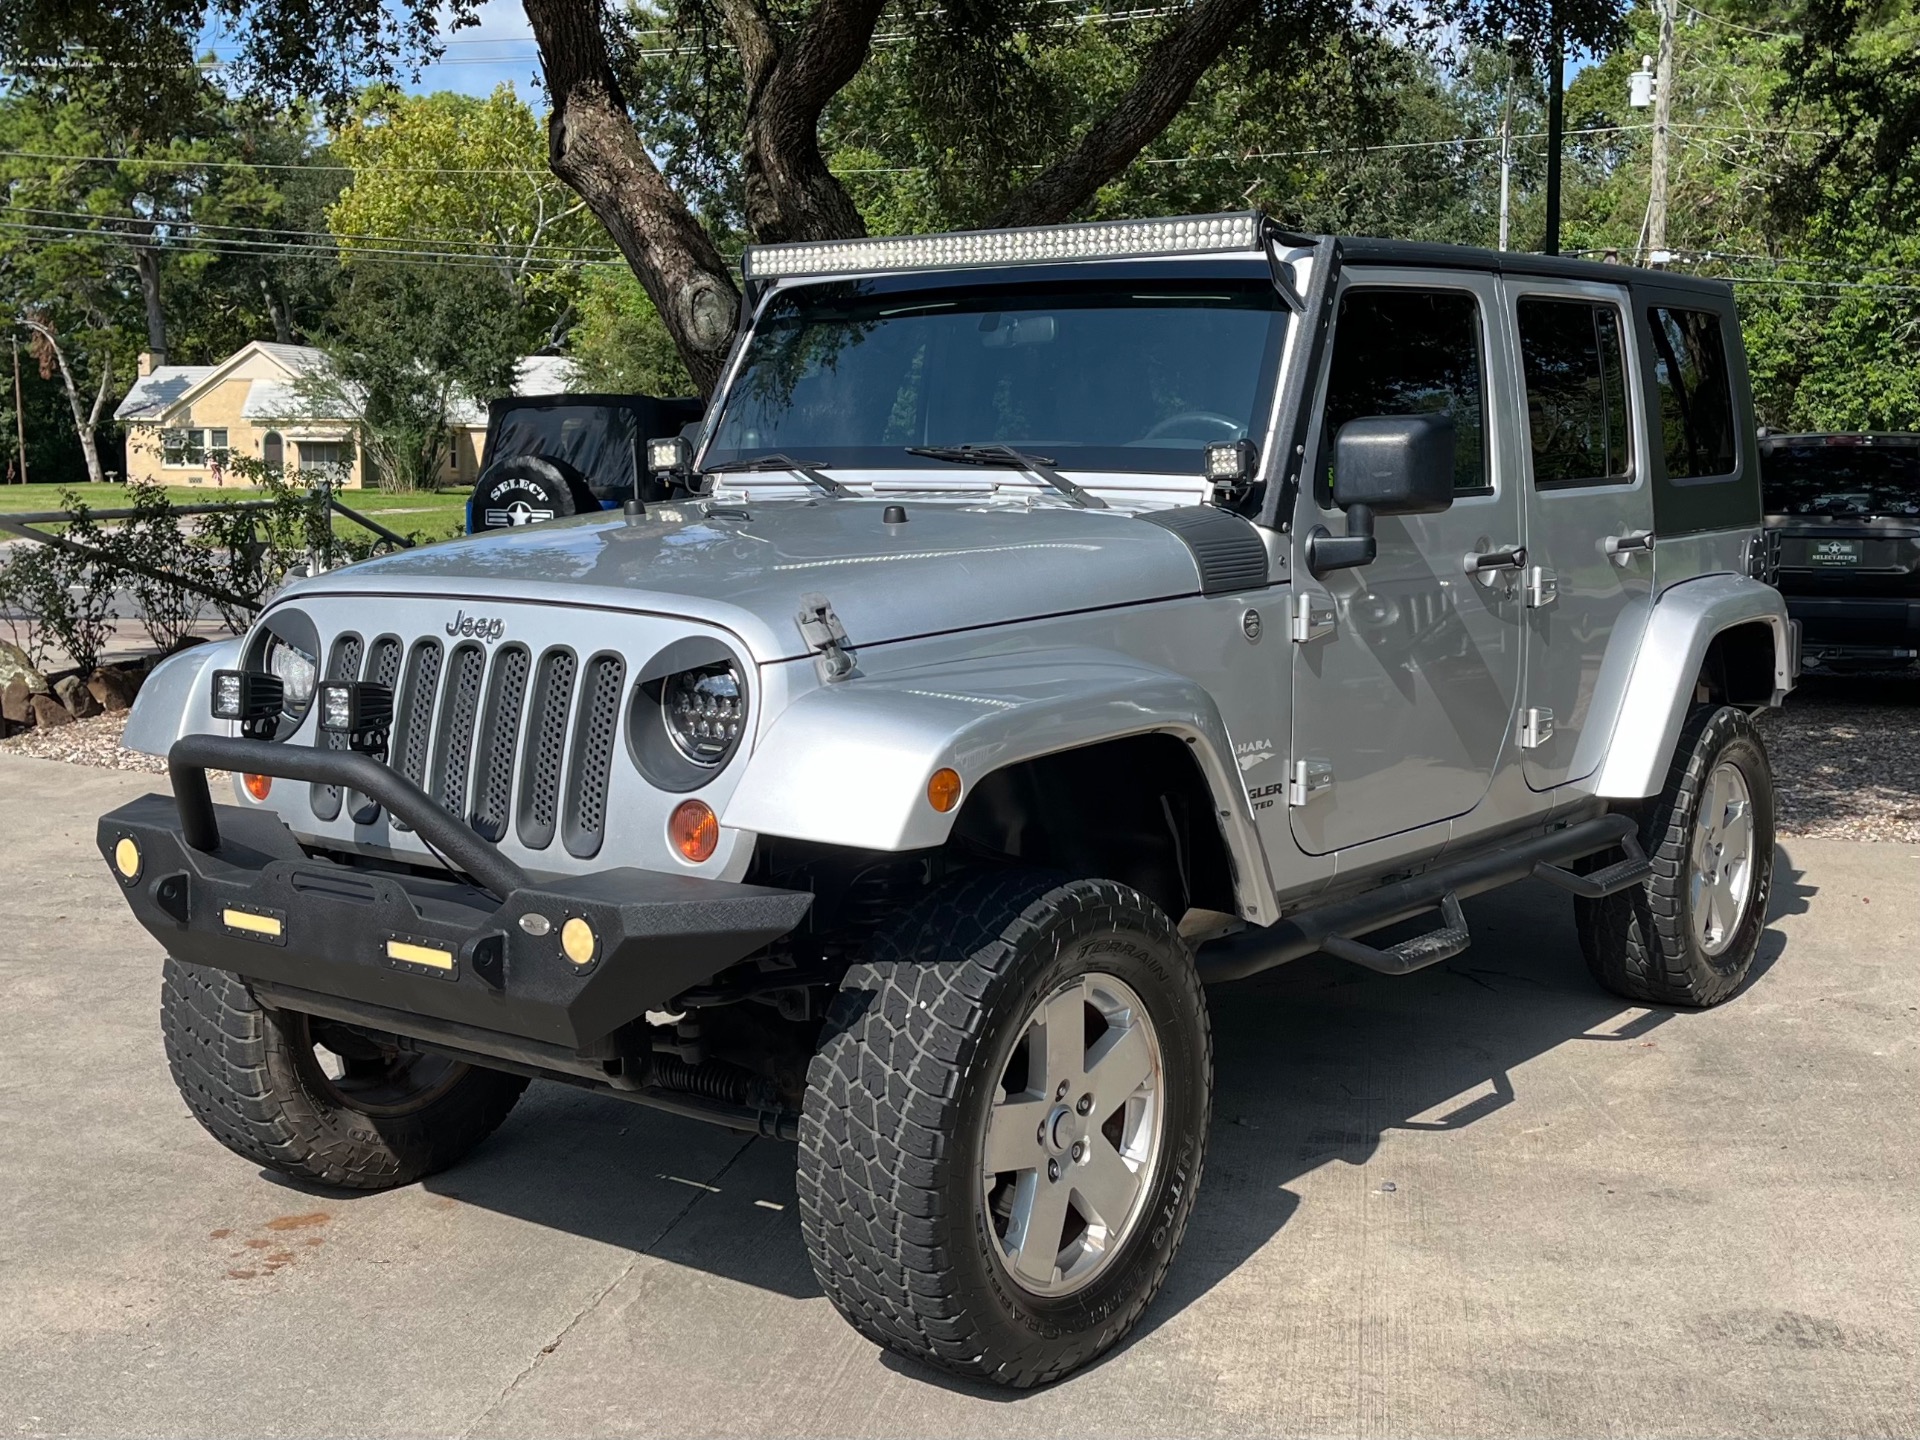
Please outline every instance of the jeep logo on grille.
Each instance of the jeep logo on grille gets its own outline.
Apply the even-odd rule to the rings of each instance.
[[[488,618],[468,615],[462,610],[445,627],[446,634],[451,637],[462,638],[473,638],[488,642],[500,639],[504,633],[504,620],[497,618]]]

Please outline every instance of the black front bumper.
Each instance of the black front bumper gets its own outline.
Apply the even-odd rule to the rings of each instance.
[[[169,759],[177,799],[148,795],[101,817],[97,844],[138,919],[176,959],[231,972],[278,993],[297,992],[347,1003],[328,1009],[382,1014],[407,1034],[406,1016],[424,1021],[416,1033],[448,1033],[450,1026],[579,1052],[798,926],[811,904],[810,894],[627,868],[548,880],[533,880],[402,777],[362,755],[196,735],[177,742]],[[369,793],[496,894],[462,880],[369,868],[308,856],[285,824],[273,813],[210,803],[205,778],[207,766],[353,786]],[[584,960],[568,958],[562,938],[571,933],[579,957],[581,932],[569,920],[584,921],[594,940]]]

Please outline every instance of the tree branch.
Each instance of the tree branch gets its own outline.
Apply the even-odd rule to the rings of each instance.
[[[739,295],[725,262],[702,225],[665,180],[644,147],[611,66],[596,0],[526,0],[525,8],[539,48],[553,109],[549,119],[550,165],[554,173],[580,195],[614,240],[659,312],[693,381],[706,394],[717,383],[736,324]]]
[[[745,202],[748,226],[760,241],[813,240],[856,237],[866,233],[865,223],[843,185],[830,173],[819,147],[819,120],[827,104],[857,74],[867,58],[885,0],[818,0],[791,44],[783,44],[763,0],[720,0],[722,12],[739,54],[746,85],[746,121],[743,148]]]
[[[1059,223],[1069,219],[1090,202],[1101,186],[1119,174],[1162,132],[1188,100],[1195,85],[1257,11],[1259,0],[1201,0],[1182,24],[1160,39],[1140,62],[1137,79],[1124,95],[1059,159],[1009,199],[999,212],[985,223],[988,227],[1025,226]]]

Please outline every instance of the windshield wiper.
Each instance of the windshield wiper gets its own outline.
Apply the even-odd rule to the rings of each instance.
[[[782,453],[775,452],[767,454],[721,463],[704,467],[704,474],[733,474],[779,471],[795,474],[829,495],[839,498],[853,497],[856,492],[814,468],[803,464]]]
[[[907,453],[954,463],[1007,466],[1022,469],[1084,508],[1109,508],[1103,500],[1056,471],[1050,458],[1030,454],[1003,444],[992,443],[949,446],[906,446]]]

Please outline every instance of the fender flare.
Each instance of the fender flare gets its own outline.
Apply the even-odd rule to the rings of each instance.
[[[869,850],[907,851],[940,847],[947,840],[961,807],[942,815],[925,798],[934,771],[952,767],[963,779],[962,799],[989,774],[1022,761],[1135,735],[1163,732],[1187,740],[1209,792],[1232,865],[1235,895],[1243,917],[1264,924],[1278,917],[1271,876],[1224,722],[1211,696],[1193,680],[1116,653],[1093,649],[1060,649],[991,657],[855,679],[808,691],[775,718],[759,741],[720,818],[723,825],[765,835]]]
[[[1686,581],[1659,593],[1653,606],[1616,716],[1606,755],[1595,779],[1595,794],[1609,799],[1638,799],[1658,793],[1664,784],[1686,715],[1693,704],[1694,687],[1714,638],[1737,625],[1762,621],[1774,632],[1774,692],[1770,703],[1777,707],[1794,686],[1797,665],[1792,627],[1780,592],[1752,578],[1721,574]]]
[[[214,669],[239,667],[245,637],[235,637],[222,641],[194,646],[167,658],[150,672],[135,698],[120,742],[125,749],[165,758],[175,740],[191,734],[230,735],[232,726],[212,717],[209,676]]]

